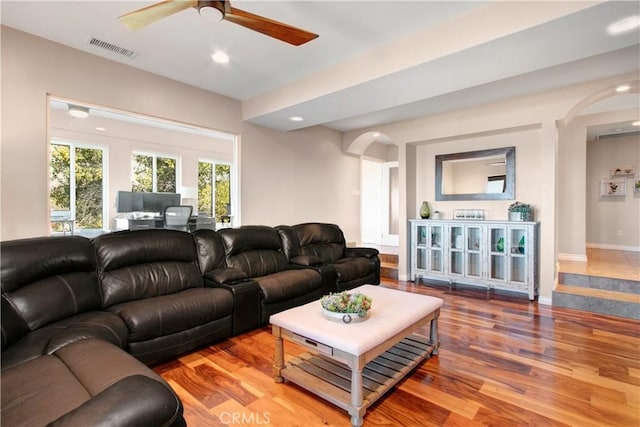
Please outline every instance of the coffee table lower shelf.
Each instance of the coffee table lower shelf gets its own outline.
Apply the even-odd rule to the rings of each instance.
[[[367,364],[362,371],[362,407],[356,408],[352,405],[352,371],[347,365],[321,354],[304,353],[298,357],[290,359],[280,373],[282,377],[300,386],[347,411],[353,416],[357,413],[363,414],[366,409],[403,378],[414,368],[424,360],[430,358],[436,347],[429,339],[420,335],[414,334],[402,340]]]

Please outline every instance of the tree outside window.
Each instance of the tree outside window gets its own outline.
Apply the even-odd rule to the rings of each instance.
[[[75,220],[75,227],[81,229],[98,229],[103,227],[103,149],[78,146],[72,143],[51,143],[50,148],[50,201],[51,209],[55,211],[70,211]],[[52,224],[53,231],[62,231],[62,224]]]
[[[230,195],[231,165],[206,161],[200,161],[198,164],[198,212],[216,217],[219,222],[222,216],[231,215],[231,200]]]
[[[161,192],[176,193],[176,159],[167,157],[163,157],[152,154],[144,154],[134,153],[132,156],[132,191],[137,192]]]

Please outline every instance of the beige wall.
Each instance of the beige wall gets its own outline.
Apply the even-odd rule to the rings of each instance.
[[[359,184],[359,163],[353,158],[341,154],[342,139],[336,132],[318,128],[289,133],[273,131],[243,123],[240,102],[51,42],[3,26],[1,36],[2,50],[1,183],[0,239],[4,240],[49,234],[47,151],[47,94],[91,104],[173,120],[240,135],[240,183],[243,194],[241,204],[243,223],[280,224],[326,219],[338,223],[344,230],[348,240],[355,240],[359,232],[358,198],[352,194]],[[110,161],[125,161],[121,156],[115,156]]]
[[[638,167],[640,167],[640,136],[609,138],[587,142],[586,169],[586,220],[587,228],[586,239],[587,245],[602,248],[640,251],[640,193],[633,193],[634,176],[610,177],[610,169],[625,166],[633,166],[639,177]],[[606,197],[601,197],[599,189],[601,179],[611,178],[624,180],[626,189],[626,196]]]

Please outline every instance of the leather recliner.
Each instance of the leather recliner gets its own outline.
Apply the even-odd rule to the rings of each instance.
[[[225,251],[225,263],[227,268],[232,268],[244,272],[247,278],[256,282],[260,291],[260,315],[261,323],[266,324],[272,314],[318,299],[326,292],[327,284],[320,272],[311,268],[297,268],[289,263],[283,252],[280,237],[276,229],[266,226],[243,226],[238,228],[224,229],[217,231],[222,240]]]
[[[196,246],[191,235],[182,231],[153,229],[136,231],[123,231],[101,235],[94,240],[104,309],[124,319],[128,332],[128,351],[144,363],[151,363],[172,357],[214,341],[232,336],[232,316],[234,305],[232,293],[225,289],[205,287],[197,262]]]
[[[281,226],[277,228],[282,237],[284,252],[288,259],[292,263],[318,267],[325,266],[330,266],[335,269],[335,281],[332,286],[331,292],[341,292],[365,284],[379,285],[380,281],[380,268],[379,251],[373,248],[355,247],[347,247],[342,230],[336,224],[320,223],[304,223],[292,226]]]
[[[127,346],[127,326],[117,314],[102,311],[94,248],[88,238],[72,237],[48,237],[1,242],[0,276],[2,287],[2,360],[0,405],[3,425],[20,426],[54,425],[58,426],[95,425],[125,426],[134,425],[184,426],[181,402],[164,380],[121,348]]]

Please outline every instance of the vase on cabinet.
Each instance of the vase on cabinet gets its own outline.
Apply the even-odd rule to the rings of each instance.
[[[421,218],[424,219],[429,219],[430,215],[430,209],[428,203],[429,202],[423,201],[419,212]]]

